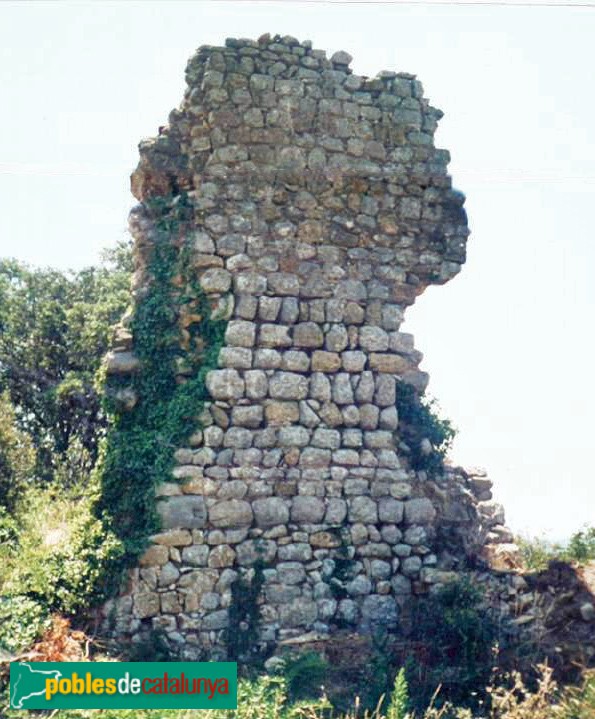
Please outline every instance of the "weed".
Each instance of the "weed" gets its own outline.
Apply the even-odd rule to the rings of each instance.
[[[293,701],[309,698],[319,698],[329,669],[327,661],[317,653],[312,650],[298,655],[286,657],[284,675],[286,680],[289,699]]]
[[[418,708],[426,706],[437,686],[442,685],[441,699],[473,704],[479,699],[492,671],[497,635],[495,622],[483,605],[483,594],[465,578],[446,585],[435,594],[415,602],[412,607],[412,626],[410,640],[415,650],[415,658],[409,660],[407,675],[410,686],[415,688],[412,696]]]
[[[408,686],[405,673],[405,669],[401,667],[395,678],[393,689],[390,699],[386,714],[386,719],[407,719],[407,713],[409,702]]]
[[[448,419],[441,418],[438,413],[436,400],[427,401],[419,396],[413,386],[402,381],[397,383],[397,397],[396,401],[399,418],[399,428],[410,450],[410,460],[412,468],[416,470],[424,470],[432,474],[442,471],[444,459],[456,434],[456,430]],[[429,441],[430,447],[425,446],[424,440]]]

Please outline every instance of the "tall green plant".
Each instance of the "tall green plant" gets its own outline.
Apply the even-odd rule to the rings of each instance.
[[[396,675],[389,705],[386,714],[386,719],[407,719],[407,714],[409,703],[408,683],[406,677],[405,669],[403,666]]]

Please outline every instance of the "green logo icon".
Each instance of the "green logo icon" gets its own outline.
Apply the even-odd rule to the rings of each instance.
[[[59,670],[43,670],[44,663],[36,663],[23,662],[11,664],[10,683],[10,697],[11,707],[15,709],[20,709],[33,707],[36,702],[36,698],[44,696],[46,692],[46,680],[49,678],[56,680],[60,679],[62,675]],[[29,700],[33,700],[33,704],[28,704]]]

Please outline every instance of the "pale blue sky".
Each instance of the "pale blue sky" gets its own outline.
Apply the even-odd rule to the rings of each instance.
[[[417,73],[431,102],[446,113],[437,133],[437,144],[451,150],[453,183],[466,193],[471,229],[468,264],[448,286],[430,289],[409,313],[404,329],[413,332],[432,378],[429,390],[460,429],[454,458],[489,469],[512,528],[560,538],[587,521],[595,523],[595,485],[592,466],[595,387],[592,314],[595,310],[593,212],[595,202],[594,75],[595,8],[303,4],[290,2],[156,2],[0,3],[0,198],[0,253],[41,265],[77,267],[97,261],[99,249],[125,236],[127,212],[133,203],[127,179],[136,162],[138,140],[153,135],[182,97],[184,63],[199,44],[221,44],[227,36],[257,37],[264,32],[291,34],[329,52],[344,49],[354,56],[353,70],[370,76],[383,69]]]

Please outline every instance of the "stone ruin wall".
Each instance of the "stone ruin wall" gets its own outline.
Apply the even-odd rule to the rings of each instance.
[[[424,98],[421,84],[411,74],[382,72],[373,80],[352,73],[349,54],[337,52],[332,57],[292,38],[263,36],[259,41],[227,40],[225,47],[201,47],[187,65],[185,99],[156,138],[140,144],[140,162],[132,177],[132,191],[140,203],[129,216],[137,263],[132,292],[138,306],[151,279],[148,265],[156,224],[146,204],[153,198],[188,197],[194,214],[191,229],[172,241],[190,248],[189,267],[218,315],[229,320],[217,365],[205,378],[210,397],[186,446],[177,448],[175,471],[156,488],[162,528],[130,575],[127,591],[104,607],[114,635],[137,637],[150,628],[163,630],[185,658],[221,656],[233,581],[261,555],[267,564],[261,607],[263,641],[275,642],[313,631],[323,636],[339,625],[366,632],[376,625],[396,626],[403,601],[451,578],[464,556],[476,554],[483,543],[510,541],[484,475],[447,467],[437,479],[412,470],[402,441],[396,404],[397,382],[408,383],[422,394],[428,382],[411,335],[400,331],[405,309],[430,284],[443,284],[458,273],[464,261],[468,231],[462,193],[453,190],[447,172],[448,152],[434,148],[433,135],[442,114]],[[134,336],[115,344],[106,369],[116,376],[139,370],[134,358]],[[182,346],[193,314],[182,305],[176,309]],[[349,577],[337,577],[337,556],[351,559]]]

